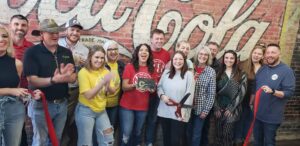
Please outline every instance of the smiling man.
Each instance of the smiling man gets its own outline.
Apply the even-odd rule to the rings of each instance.
[[[73,83],[76,79],[76,75],[74,71],[74,62],[71,51],[63,47],[58,45],[59,33],[62,30],[53,19],[45,19],[40,22],[38,30],[33,30],[31,35],[39,36],[42,42],[26,50],[24,57],[24,73],[27,77],[29,84],[30,89],[39,89],[45,94],[48,106],[48,110],[55,128],[56,136],[60,141],[62,133],[67,117],[67,100],[69,96],[68,91],[68,83]],[[28,110],[29,117],[31,117],[32,121],[34,135],[32,145],[35,146],[46,145],[50,144],[48,137],[48,130],[43,109],[43,103],[39,100],[32,100],[29,105]]]
[[[280,49],[279,45],[275,44],[269,44],[266,49],[265,56],[266,65],[265,65],[257,72],[256,77],[256,90],[262,88],[264,92],[262,92],[259,103],[258,108],[257,114],[254,127],[254,146],[260,146],[264,145],[271,146],[275,146],[275,142],[276,132],[280,125],[283,120],[284,114],[284,109],[287,102],[289,98],[293,95],[295,88],[295,76],[293,70],[285,64],[280,61]]]
[[[83,29],[83,27],[77,19],[75,16],[74,18],[70,19],[65,25],[66,30],[65,32],[66,36],[62,38],[59,39],[58,44],[70,50],[72,53],[74,59],[76,71],[78,73],[80,69],[84,66],[86,60],[89,52],[89,49],[80,42],[79,43],[81,33]],[[75,108],[78,102],[79,93],[79,89],[78,82],[74,82],[76,83],[69,84],[69,91],[70,97],[68,101],[68,115],[67,120],[63,134],[62,142],[62,146],[72,145],[76,145],[76,139],[77,135],[76,126],[74,120],[74,114]]]
[[[14,50],[13,55],[14,53],[15,58],[22,61],[23,59],[24,52],[30,47],[34,45],[32,42],[27,41],[25,37],[28,31],[28,20],[25,16],[17,14],[18,15],[13,15],[10,20],[9,29],[10,27],[10,33],[13,43]],[[30,118],[27,115],[26,117],[25,124],[24,128],[22,132],[22,136],[21,145],[31,145],[33,132],[32,131],[32,126]],[[28,87],[28,83],[26,78],[23,73],[21,76],[20,85],[20,87],[26,88]]]
[[[153,77],[156,83],[158,83],[167,63],[170,61],[170,56],[168,52],[163,48],[164,42],[165,44],[165,34],[162,30],[158,29],[154,29],[151,34],[151,49],[153,57],[154,69]],[[159,103],[159,99],[157,93],[155,92],[156,93],[150,95],[149,108],[146,121],[146,127],[145,142],[147,146],[151,146],[154,145],[155,141],[156,132],[157,124],[157,108]]]

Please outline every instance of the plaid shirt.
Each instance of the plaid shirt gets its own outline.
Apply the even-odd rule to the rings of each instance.
[[[203,112],[207,114],[208,114],[212,107],[215,99],[216,91],[216,74],[213,68],[206,66],[202,73],[199,76],[196,80],[194,96],[194,114],[197,115],[201,114]]]

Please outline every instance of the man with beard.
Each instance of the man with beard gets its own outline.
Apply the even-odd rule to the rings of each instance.
[[[208,43],[208,46],[211,52],[212,58],[213,58],[212,61],[213,61],[211,65],[211,66],[216,72],[217,74],[219,67],[220,69],[221,64],[220,62],[216,57],[219,51],[220,46],[215,42],[212,42],[212,41]]]
[[[154,29],[151,34],[151,49],[153,56],[154,70],[153,77],[157,85],[158,83],[167,63],[170,61],[170,55],[163,47],[163,46],[165,42],[165,34],[162,30],[158,29]],[[154,145],[155,141],[156,132],[157,126],[157,109],[159,104],[159,100],[160,100],[156,92],[154,94],[150,94],[149,108],[148,111],[146,121],[146,127],[145,140],[146,146],[150,146]]]
[[[72,52],[75,64],[76,72],[78,73],[80,69],[84,66],[86,60],[89,52],[88,48],[81,43],[79,41],[81,33],[83,29],[82,25],[79,22],[76,17],[74,17],[67,22],[65,26],[66,30],[66,37],[62,38],[59,39],[58,44],[68,49]],[[74,84],[69,84],[69,92],[70,96],[68,100],[68,114],[66,123],[63,134],[62,141],[62,145],[65,146],[72,145],[76,145],[77,138],[77,134],[76,127],[74,120],[74,114],[75,108],[78,102],[79,90],[78,83],[77,80]]]
[[[283,120],[284,112],[285,105],[290,97],[293,95],[295,88],[295,76],[293,70],[285,64],[280,61],[280,49],[279,45],[275,44],[269,44],[266,49],[265,56],[264,56],[267,64],[262,67],[258,71],[256,75],[256,91],[260,88],[262,88],[264,92],[261,93],[260,100],[258,106],[254,128],[254,146],[261,146],[265,145],[270,146],[275,146],[275,140],[276,132]]]
[[[21,15],[18,14],[11,17],[9,27],[10,27],[10,31],[11,37],[13,41],[14,52],[15,58],[22,61],[25,50],[34,45],[32,42],[27,41],[25,37],[28,31],[28,20],[25,16]],[[21,145],[31,145],[33,132],[32,131],[32,126],[30,118],[27,115],[25,121],[25,126],[23,129],[22,134]],[[26,77],[22,74],[20,82],[20,87],[24,88],[28,88],[28,83]]]

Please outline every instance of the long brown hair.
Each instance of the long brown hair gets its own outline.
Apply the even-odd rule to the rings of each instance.
[[[225,56],[225,55],[229,53],[233,55],[235,59],[234,63],[232,67],[232,71],[233,77],[232,77],[235,81],[240,82],[240,80],[242,77],[242,72],[240,68],[238,66],[238,57],[236,52],[232,50],[228,50],[226,51],[225,51],[222,57],[223,59],[220,70],[217,75],[217,81],[220,80],[226,69],[226,66],[224,62]]]
[[[176,51],[173,55],[171,61],[171,65],[169,74],[169,78],[172,79],[173,79],[174,75],[175,77],[176,72],[175,67],[173,65],[173,59],[176,54],[179,54],[183,57],[184,61],[183,68],[182,66],[180,75],[183,80],[184,78],[185,73],[188,71],[187,60],[186,62],[186,57],[182,51]]]
[[[252,61],[252,55],[254,51],[254,50],[259,49],[261,49],[264,55],[266,47],[264,45],[258,44],[260,45],[257,45],[252,49],[250,54],[249,55],[248,59],[245,64],[240,67],[246,72],[244,73],[246,73],[249,80],[253,80],[255,77],[255,70],[254,65]],[[263,59],[262,58],[259,62],[262,66],[263,62]]]
[[[153,63],[154,65],[153,61],[153,57],[152,53],[151,48],[148,44],[144,43],[145,44],[141,44],[137,46],[133,53],[132,63],[136,72],[140,71],[139,70],[139,59],[138,54],[142,46],[145,46],[146,47],[149,54],[149,56],[146,63],[148,70],[151,74],[154,72],[154,68]]]
[[[98,45],[93,45],[95,46],[88,46],[89,50],[88,56],[86,61],[85,68],[89,71],[93,70],[92,69],[92,65],[91,61],[92,57],[95,53],[99,51],[103,53],[105,57],[106,54],[105,51],[102,46]],[[104,59],[103,65],[100,67],[105,67],[103,66],[107,63],[106,62]]]

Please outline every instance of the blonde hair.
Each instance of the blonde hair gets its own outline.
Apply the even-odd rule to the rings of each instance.
[[[189,42],[184,40],[181,41],[179,41],[176,45],[175,50],[176,52],[178,48],[179,50],[179,47],[183,44],[187,44],[189,48],[191,48]]]
[[[242,70],[244,70],[247,75],[248,79],[253,80],[255,78],[254,65],[252,61],[252,55],[254,51],[254,50],[258,49],[262,50],[264,56],[266,48],[265,46],[261,44],[257,44],[251,51],[251,54],[250,52],[249,57],[247,61],[244,65],[241,66]],[[263,59],[262,58],[259,62],[262,66],[263,62]]]
[[[14,50],[12,40],[10,34],[8,30],[5,26],[1,25],[0,26],[0,30],[2,30],[7,33],[8,37],[8,41],[7,54],[12,57],[14,57]]]
[[[196,54],[194,56],[194,63],[195,61],[194,65],[197,66],[200,64],[198,60],[198,57],[201,50],[205,51],[208,55],[208,58],[206,62],[206,66],[207,64],[208,66],[212,64],[212,57],[211,52],[208,46],[203,46],[202,48],[198,50]]]

